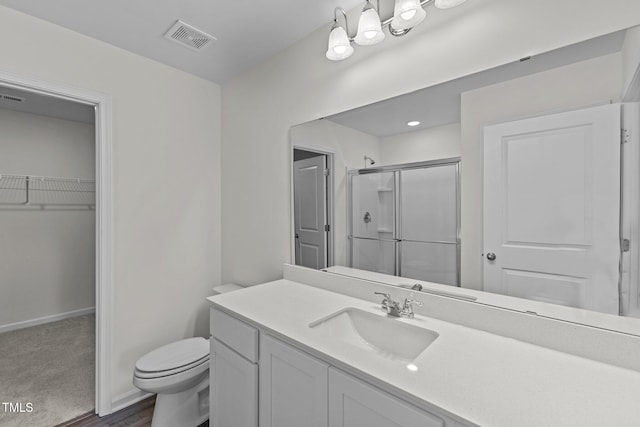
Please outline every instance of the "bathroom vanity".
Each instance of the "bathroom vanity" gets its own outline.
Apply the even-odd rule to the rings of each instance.
[[[636,369],[595,360],[607,357],[602,355],[586,358],[569,345],[572,354],[488,331],[483,326],[482,316],[509,321],[511,314],[493,307],[487,307],[450,297],[420,293],[413,298],[422,300],[424,307],[416,307],[415,318],[390,318],[382,311],[378,292],[388,292],[397,302],[409,296],[409,290],[364,280],[339,277],[333,274],[286,266],[284,279],[209,298],[211,305],[211,420],[214,427],[310,427],[413,426],[417,427],[504,426],[614,426],[637,425],[640,415],[637,399],[640,394],[640,372]],[[442,319],[435,307],[448,304],[460,304],[460,323]],[[478,329],[465,325],[472,311],[477,318]],[[535,316],[519,313],[526,322],[536,321]],[[573,336],[583,336],[572,324]],[[624,350],[633,351],[633,342]],[[548,326],[542,321],[540,329]]]

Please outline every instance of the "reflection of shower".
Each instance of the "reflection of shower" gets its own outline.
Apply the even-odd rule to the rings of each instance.
[[[370,157],[366,155],[364,157],[364,167],[367,168],[367,160],[369,160],[370,164],[370,166],[373,166],[375,164],[375,160]]]

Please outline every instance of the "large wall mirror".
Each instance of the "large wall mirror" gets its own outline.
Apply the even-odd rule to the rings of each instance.
[[[640,335],[639,237],[640,161],[639,137],[640,101],[640,27],[634,27],[427,88],[290,128],[292,158],[292,246],[296,264],[312,268],[397,276],[469,290],[476,296],[486,292],[509,297],[499,301],[534,301],[540,307],[570,307],[568,318]],[[551,308],[545,313],[556,317],[556,309]]]

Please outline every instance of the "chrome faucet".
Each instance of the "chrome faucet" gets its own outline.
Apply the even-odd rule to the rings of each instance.
[[[393,300],[389,294],[385,293],[378,292],[374,292],[374,294],[385,296],[382,302],[382,307],[381,305],[382,310],[386,311],[387,315],[393,317],[401,317],[401,311],[399,303]]]
[[[381,301],[381,309],[386,312],[388,316],[393,317],[404,317],[412,319],[415,317],[413,306],[414,304],[418,306],[423,306],[423,302],[413,299],[414,294],[412,292],[407,299],[406,297],[401,308],[399,303],[393,300],[388,293],[374,292],[374,294],[381,295],[385,298]]]
[[[406,317],[412,319],[415,317],[413,306],[414,304],[418,306],[423,306],[423,302],[416,300],[413,299],[414,294],[412,292],[407,299],[406,297],[403,304],[402,310],[400,314],[401,316]]]

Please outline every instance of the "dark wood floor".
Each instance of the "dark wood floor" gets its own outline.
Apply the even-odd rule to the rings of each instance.
[[[93,411],[58,425],[57,427],[143,427],[150,426],[155,404],[155,395],[144,400],[110,415],[101,418],[94,414]],[[198,427],[209,427],[209,422],[207,421]]]

